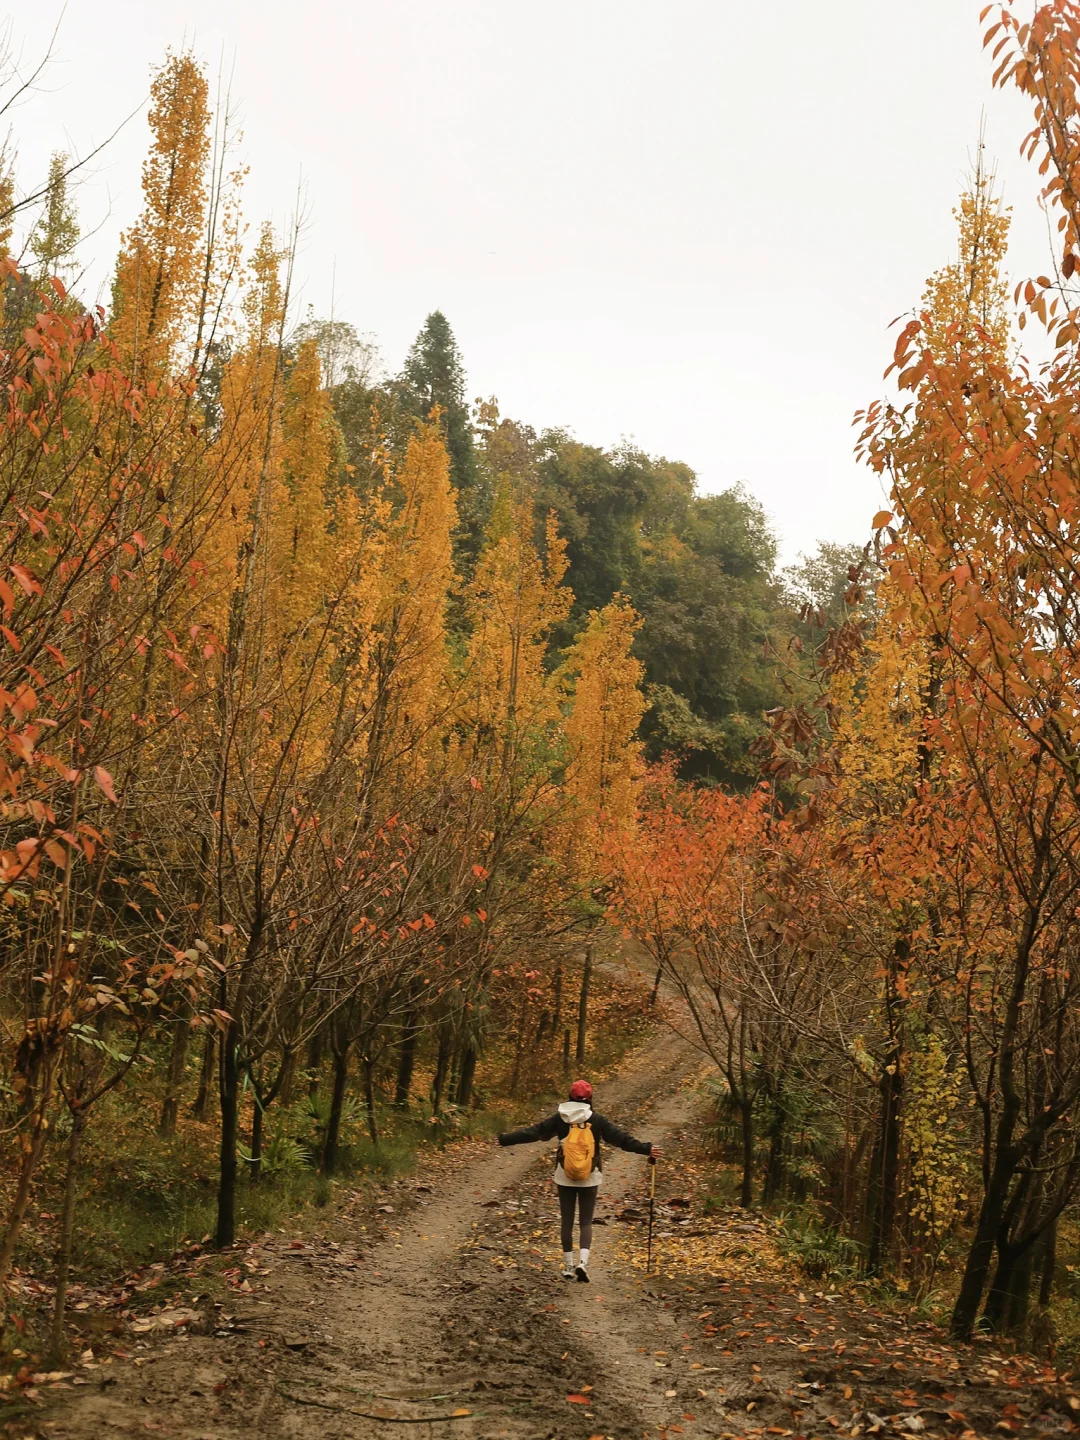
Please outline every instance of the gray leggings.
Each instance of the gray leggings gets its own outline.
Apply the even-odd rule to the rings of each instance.
[[[579,1216],[580,1246],[587,1249],[591,1247],[593,1222],[598,1186],[565,1186],[560,1184],[556,1187],[558,1191],[560,1211],[562,1251],[567,1252],[573,1250],[575,1207]]]

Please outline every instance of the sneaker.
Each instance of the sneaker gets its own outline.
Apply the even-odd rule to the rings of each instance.
[[[590,1279],[587,1266],[579,1262],[575,1269],[574,1276],[579,1283],[590,1283]]]
[[[561,1273],[561,1278],[565,1281],[574,1281],[577,1277],[574,1267],[570,1264],[564,1264]]]

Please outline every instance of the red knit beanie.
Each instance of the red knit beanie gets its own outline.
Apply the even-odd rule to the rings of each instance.
[[[591,1084],[584,1080],[577,1080],[571,1086],[569,1092],[569,1098],[572,1100],[590,1102],[593,1095],[593,1090]]]

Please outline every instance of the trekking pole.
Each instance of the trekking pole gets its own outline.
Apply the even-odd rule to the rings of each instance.
[[[657,1162],[655,1158],[649,1157],[650,1176],[649,1213],[648,1225],[647,1260],[646,1275],[651,1272],[655,1195],[656,1169]]]

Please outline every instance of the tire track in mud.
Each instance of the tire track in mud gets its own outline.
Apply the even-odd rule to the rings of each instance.
[[[490,1148],[476,1154],[434,1194],[422,1195],[399,1229],[370,1245],[339,1222],[337,1243],[292,1249],[284,1237],[263,1246],[273,1272],[232,1333],[172,1340],[135,1366],[116,1366],[103,1387],[88,1387],[49,1414],[45,1433],[66,1440],[113,1435],[165,1435],[180,1440],[225,1440],[258,1434],[269,1440],[354,1440],[370,1436],[424,1436],[436,1440],[539,1440],[543,1437],[640,1436],[664,1421],[663,1373],[643,1351],[656,1343],[656,1316],[642,1316],[639,1278],[615,1273],[613,1227],[601,1225],[595,1234],[592,1285],[569,1285],[558,1277],[558,1215],[551,1177],[550,1147]],[[700,1069],[700,1057],[681,1038],[665,1030],[645,1045],[597,1095],[602,1110],[657,1143],[691,1117],[697,1097],[685,1082]],[[640,1156],[605,1150],[605,1180],[597,1213],[603,1221],[642,1179],[645,1166]],[[538,1233],[525,1255],[515,1247],[509,1267],[491,1261],[517,1240],[526,1218]],[[589,1407],[566,1401],[588,1385]]]

